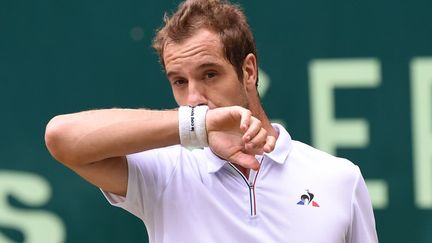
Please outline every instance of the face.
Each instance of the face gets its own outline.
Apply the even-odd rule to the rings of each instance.
[[[248,98],[246,86],[244,84],[244,80],[240,81],[239,80],[234,67],[224,56],[222,49],[222,44],[218,36],[209,30],[202,29],[190,38],[180,43],[170,43],[166,44],[163,55],[167,76],[172,88],[174,97],[178,105],[182,106],[187,105],[191,106],[202,105],[208,105],[210,109],[218,107],[237,105],[245,107],[248,107]]]

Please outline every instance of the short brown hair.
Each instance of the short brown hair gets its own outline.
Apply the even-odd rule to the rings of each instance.
[[[244,14],[240,7],[231,3],[226,0],[186,0],[178,6],[177,11],[171,16],[165,14],[164,21],[165,25],[157,31],[156,36],[153,41],[153,46],[159,54],[161,64],[165,67],[163,56],[165,44],[169,41],[176,43],[180,43],[186,39],[192,37],[198,29],[204,28],[214,32],[219,35],[222,44],[225,57],[235,68],[238,77],[241,81],[243,77],[242,66],[245,58],[250,52],[257,57],[255,42],[251,31]]]

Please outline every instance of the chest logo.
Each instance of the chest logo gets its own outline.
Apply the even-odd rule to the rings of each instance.
[[[318,203],[317,202],[313,200],[315,196],[308,190],[306,190],[306,194],[301,195],[300,199],[301,199],[297,204],[297,205],[301,205],[308,206],[310,205],[314,207],[320,207]]]

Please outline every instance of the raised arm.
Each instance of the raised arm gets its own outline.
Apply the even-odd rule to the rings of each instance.
[[[121,195],[126,196],[128,172],[126,158],[127,154],[168,146],[180,143],[178,120],[178,110],[171,110],[157,111],[141,109],[106,109],[87,111],[71,114],[56,116],[47,125],[45,137],[46,145],[54,158],[73,170],[91,183],[106,191]],[[208,111],[205,120],[210,148],[218,155],[223,158],[247,168],[252,168],[256,169],[259,165],[253,155],[271,151],[274,147],[275,139],[267,136],[267,132],[261,127],[261,122],[252,116],[249,110],[237,106],[219,108]]]
[[[54,117],[47,125],[45,136],[46,145],[53,157],[93,184],[107,191],[122,195],[126,195],[127,181],[127,165],[125,155],[137,152],[179,143],[177,110],[157,111],[138,109],[105,109],[103,110],[94,110],[58,116]]]

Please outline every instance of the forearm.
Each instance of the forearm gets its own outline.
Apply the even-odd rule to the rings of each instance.
[[[86,164],[109,158],[123,156],[128,154],[171,145],[179,143],[178,126],[178,114],[176,110],[157,111],[138,109],[105,109],[88,111],[65,115],[61,115],[54,118],[48,123],[45,136],[47,146],[51,153],[57,160],[70,165]]]

